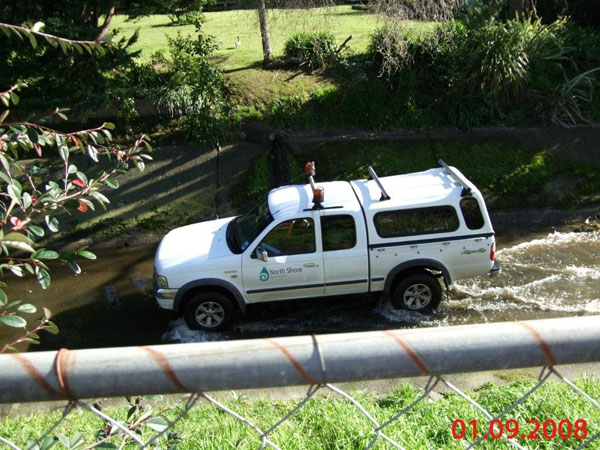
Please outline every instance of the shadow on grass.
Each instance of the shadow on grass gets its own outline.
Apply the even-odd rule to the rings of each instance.
[[[182,24],[170,22],[167,23],[155,24],[150,25],[151,28],[169,28],[186,27],[193,26],[193,24]]]
[[[225,74],[229,74],[243,71],[253,69],[263,69],[263,67],[262,62],[258,61],[255,62],[250,64],[246,66],[237,68],[223,70],[224,75]],[[225,58],[224,60],[228,59],[229,58]]]

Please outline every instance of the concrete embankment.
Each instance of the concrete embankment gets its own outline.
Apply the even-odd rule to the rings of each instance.
[[[249,205],[232,206],[228,196],[230,188],[239,182],[255,159],[270,148],[269,136],[278,131],[259,126],[246,128],[240,136],[243,140],[223,146],[220,152],[190,145],[158,147],[153,154],[154,161],[150,162],[143,173],[133,170],[121,177],[119,190],[106,192],[112,202],[108,209],[65,217],[61,233],[54,239],[61,244],[90,245],[97,247],[131,246],[157,241],[169,229],[189,223],[234,215]],[[561,160],[591,165],[600,164],[600,127],[574,127],[569,129],[553,128],[494,128],[468,131],[446,130],[431,132],[402,131],[374,133],[358,131],[330,131],[281,133],[298,160],[302,160],[309,149],[318,144],[326,150],[327,143],[354,143],[383,142],[399,143],[408,150],[426,145],[462,145],[466,150],[488,142],[498,143],[508,152],[512,148],[544,151]],[[577,206],[577,209],[537,208],[513,212],[490,209],[496,223],[516,224],[523,223],[562,223],[581,220],[597,211],[598,205]],[[434,165],[434,157],[427,156]]]

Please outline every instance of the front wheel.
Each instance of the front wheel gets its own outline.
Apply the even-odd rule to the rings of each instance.
[[[440,284],[437,279],[431,274],[423,272],[407,276],[399,282],[393,292],[391,301],[394,308],[415,311],[430,311],[436,309],[441,301],[442,291]]]
[[[186,303],[184,310],[184,318],[189,329],[208,331],[222,331],[228,329],[231,325],[234,319],[235,309],[230,299],[222,294],[215,292],[208,292],[195,295],[191,300]]]

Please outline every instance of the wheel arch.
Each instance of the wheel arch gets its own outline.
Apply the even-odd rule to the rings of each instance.
[[[228,296],[242,313],[245,313],[246,305],[242,295],[235,285],[224,280],[216,279],[203,279],[201,280],[197,280],[187,283],[178,290],[174,300],[174,311],[179,314],[183,311],[183,307],[186,302],[193,294],[197,292],[216,291]]]
[[[443,275],[446,286],[452,283],[450,272],[443,264],[438,261],[430,259],[417,259],[404,262],[394,267],[387,275],[384,286],[384,293],[387,295],[391,295],[394,287],[399,279],[405,274],[429,270],[440,271]]]

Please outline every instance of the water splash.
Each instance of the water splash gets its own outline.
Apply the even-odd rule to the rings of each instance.
[[[188,328],[183,318],[182,317],[169,323],[170,330],[162,335],[162,341],[168,343],[178,342],[181,343],[187,343],[206,342],[223,340],[227,340],[228,336],[224,333],[212,332],[205,332],[198,330],[192,330]]]
[[[509,319],[511,308],[526,309],[538,311],[569,313],[587,313],[599,311],[598,299],[600,295],[600,233],[568,233],[554,232],[543,238],[522,243],[499,251],[498,258],[503,266],[503,274],[495,279],[478,278],[459,282],[454,285],[451,292],[454,307],[474,307],[480,310],[498,310],[498,305],[505,305]]]
[[[337,307],[300,309],[282,317],[272,317],[239,323],[228,333],[207,333],[189,330],[182,319],[172,322],[170,331],[163,335],[163,342],[203,342],[247,336],[252,337],[271,335],[302,334],[351,331],[382,328],[447,326],[464,324],[533,319],[579,314],[600,314],[600,232],[586,233],[569,233],[553,232],[544,237],[501,249],[496,254],[503,267],[503,273],[497,278],[481,277],[457,282],[452,287],[436,312],[429,314],[394,309],[389,300],[381,296],[373,306],[350,307],[343,302]]]

